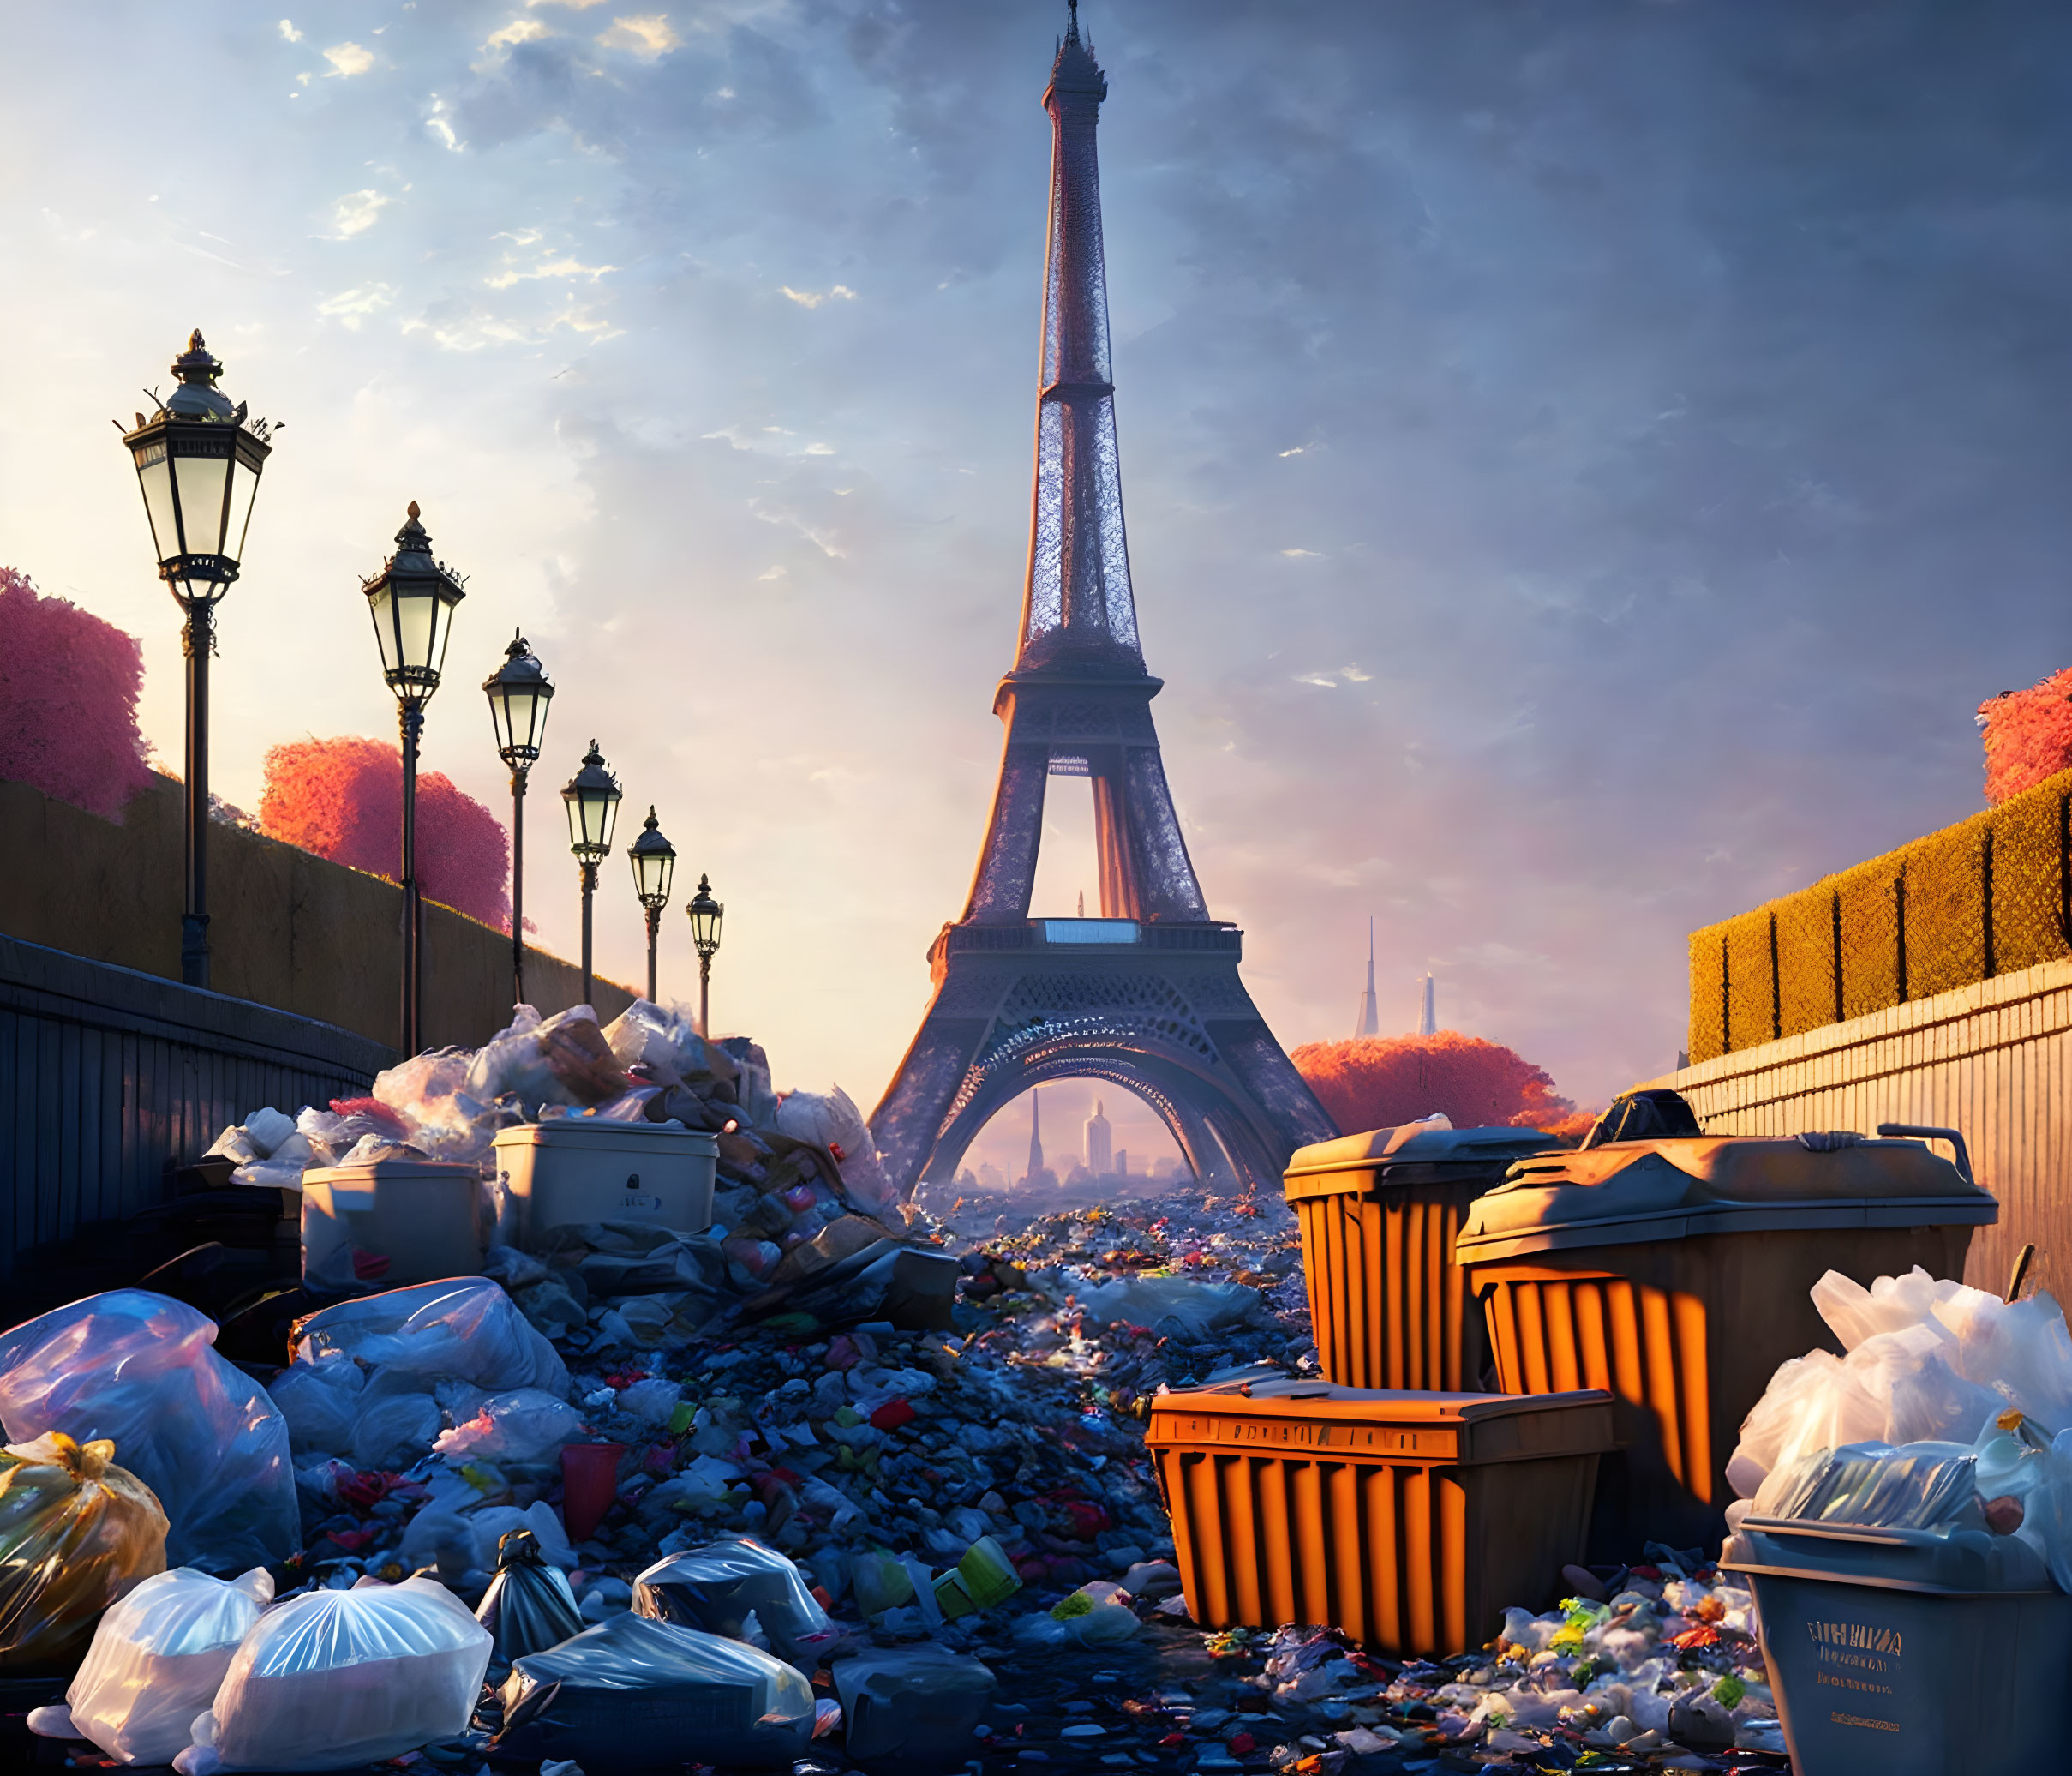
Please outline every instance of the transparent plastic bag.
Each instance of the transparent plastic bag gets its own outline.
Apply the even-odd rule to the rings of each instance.
[[[813,1692],[805,1677],[788,1665],[741,1642],[631,1613],[620,1613],[548,1651],[518,1659],[502,1690],[506,1722],[495,1749],[505,1759],[572,1759],[593,1776],[616,1769],[649,1767],[662,1746],[672,1761],[787,1767],[811,1746],[816,1716]]]
[[[81,1445],[60,1431],[0,1449],[0,1669],[57,1660],[84,1641],[101,1612],[131,1583],[164,1570],[167,1521],[157,1498],[138,1478],[113,1462],[114,1444],[101,1439]]]
[[[126,1467],[154,1492],[170,1522],[165,1556],[171,1563],[225,1575],[283,1561],[302,1545],[288,1427],[265,1389],[213,1350],[217,1324],[192,1307],[150,1292],[126,1288],[87,1298],[0,1335],[0,1421],[12,1440],[60,1431],[81,1443],[112,1439]]]
[[[566,1368],[550,1342],[535,1329],[497,1282],[478,1275],[426,1283],[338,1304],[296,1321],[290,1335],[296,1363],[320,1362],[341,1353],[367,1364],[436,1378],[457,1377],[494,1392],[532,1387],[565,1396],[568,1385]]]
[[[1761,1515],[1869,1527],[1916,1530],[1985,1527],[1974,1478],[1976,1455],[1971,1447],[1950,1443],[1922,1443],[1897,1446],[1875,1442],[1814,1451],[1780,1474],[1772,1500]]]
[[[834,1624],[811,1592],[797,1566],[782,1554],[748,1537],[737,1536],[663,1558],[639,1575],[634,1584],[634,1611],[644,1617],[681,1624],[739,1639],[752,1612],[779,1655],[810,1671],[837,1637]]]
[[[272,1577],[258,1568],[230,1582],[183,1567],[147,1578],[103,1615],[83,1665],[67,1691],[72,1729],[122,1764],[165,1764],[189,1745],[191,1723],[209,1707],[237,1648],[274,1595]]]
[[[341,1455],[350,1446],[354,1425],[361,1411],[365,1374],[350,1358],[340,1358],[324,1365],[292,1365],[268,1383],[268,1392],[288,1428],[291,1449],[296,1454]]]
[[[436,1401],[425,1394],[398,1394],[373,1398],[364,1405],[353,1423],[349,1448],[352,1462],[361,1470],[399,1472],[410,1467],[433,1449],[436,1439],[442,1434],[443,1418]]]
[[[566,1574],[546,1560],[536,1538],[530,1529],[515,1529],[505,1534],[500,1541],[494,1577],[475,1613],[476,1619],[493,1637],[494,1662],[507,1666],[517,1659],[554,1647],[582,1632],[585,1627]]]
[[[531,1463],[554,1459],[564,1445],[587,1435],[582,1413],[562,1400],[535,1387],[491,1395],[475,1412],[438,1436],[432,1448],[452,1462],[472,1460]]]
[[[288,1599],[265,1613],[234,1655],[211,1710],[195,1721],[195,1745],[175,1763],[183,1776],[207,1776],[219,1770],[338,1770],[389,1758],[466,1731],[491,1654],[491,1636],[447,1591],[430,1579],[410,1579],[392,1587],[364,1578],[350,1590],[309,1592]]]

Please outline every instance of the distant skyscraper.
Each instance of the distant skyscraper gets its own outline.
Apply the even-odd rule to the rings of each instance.
[[[1045,1170],[1044,1152],[1040,1137],[1040,1095],[1039,1088],[1031,1091],[1032,1119],[1030,1143],[1026,1181],[1034,1181],[1039,1179]]]
[[[1115,1157],[1115,1175],[1126,1178],[1129,1174],[1129,1155],[1126,1149],[1117,1151]]]
[[[1369,958],[1367,967],[1366,985],[1355,1034],[1356,1038],[1374,1036],[1380,1034],[1374,973],[1374,922],[1370,915],[1369,927]]]
[[[1096,1110],[1085,1125],[1085,1157],[1087,1170],[1096,1177],[1110,1175],[1113,1167],[1111,1125],[1105,1116],[1105,1102],[1097,1099]]]
[[[1435,1008],[1435,984],[1434,976],[1428,974],[1422,984],[1420,1016],[1417,1034],[1423,1035],[1435,1035],[1438,1031]]]

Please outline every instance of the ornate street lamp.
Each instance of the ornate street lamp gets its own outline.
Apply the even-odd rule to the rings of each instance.
[[[712,897],[708,876],[702,873],[697,894],[686,908],[700,967],[699,1034],[709,1040],[709,989],[711,959],[720,946],[723,905]]]
[[[154,541],[160,576],[186,613],[185,874],[181,976],[188,985],[209,986],[206,856],[209,807],[207,780],[208,664],[214,645],[213,608],[237,579],[255,491],[275,428],[264,420],[248,422],[245,404],[233,405],[214,385],[224,369],[195,330],[188,350],[171,365],[181,385],[148,420],[141,412],[123,441],[134,459]]]
[[[529,771],[541,753],[548,709],[554,688],[522,635],[515,633],[503,667],[483,683],[488,699],[499,753],[510,771],[513,803],[511,905],[515,1003],[527,1003],[524,983],[524,949],[522,904],[523,861],[523,810]]]
[[[422,1051],[422,900],[415,870],[415,789],[424,706],[439,687],[454,609],[464,595],[461,579],[434,560],[416,501],[410,502],[404,525],[396,534],[397,552],[386,561],[382,573],[362,583],[381,652],[385,679],[398,698],[402,747],[401,884],[404,894],[401,993],[402,1052],[408,1057]]]
[[[594,739],[578,773],[561,790],[567,814],[572,850],[580,863],[582,901],[582,1002],[594,1005],[592,904],[599,864],[609,853],[616,812],[622,793],[618,782],[607,769]]]
[[[651,805],[642,831],[628,849],[638,897],[645,910],[648,938],[647,997],[651,1003],[656,1000],[657,976],[657,941],[661,917],[670,895],[675,851],[659,830],[655,808]]]

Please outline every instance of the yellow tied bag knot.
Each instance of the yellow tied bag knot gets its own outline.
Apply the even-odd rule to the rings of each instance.
[[[78,1648],[91,1634],[101,1613],[136,1581],[165,1570],[167,1520],[153,1490],[114,1461],[115,1445],[102,1438],[81,1445],[63,1432],[50,1432],[32,1441],[0,1448],[0,1670],[56,1662]]]

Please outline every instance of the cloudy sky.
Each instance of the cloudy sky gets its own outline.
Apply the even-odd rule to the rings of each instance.
[[[1084,0],[1084,23],[1111,79],[1101,142],[1124,483],[1140,612],[1169,771],[1213,910],[1245,926],[1250,989],[1287,1045],[1348,1032],[1374,916],[1385,1025],[1410,1026],[1421,975],[1437,974],[1442,1022],[1512,1044],[1586,1101],[1672,1065],[1683,1035],[1686,932],[1979,807],[1976,703],[2066,664],[2072,390],[2067,343],[2072,15],[2015,0]],[[1011,657],[1024,556],[1049,124],[1039,108],[1063,0],[375,0],[278,9],[105,3],[16,9],[6,154],[8,421],[0,429],[0,557],[144,638],[147,732],[178,761],[177,614],[152,576],[135,483],[112,432],[198,324],[255,412],[286,420],[222,629],[216,787],[253,806],[266,747],[296,736],[393,730],[358,591],[414,496],[446,559],[470,576],[426,759],[497,808],[505,793],[476,684],[522,625],[560,685],[541,785],[551,793],[590,737],[729,905],[715,1020],[763,1036],[783,1082],[877,1095],[926,1000],[925,946],[966,891],[998,754],[991,687]],[[1039,911],[1093,887],[1083,785],[1063,779]],[[552,947],[573,942],[574,865],[537,844],[528,898]],[[643,937],[629,883],[611,875],[599,926],[603,967],[634,979]],[[694,986],[683,921],[671,915],[664,991]]]

